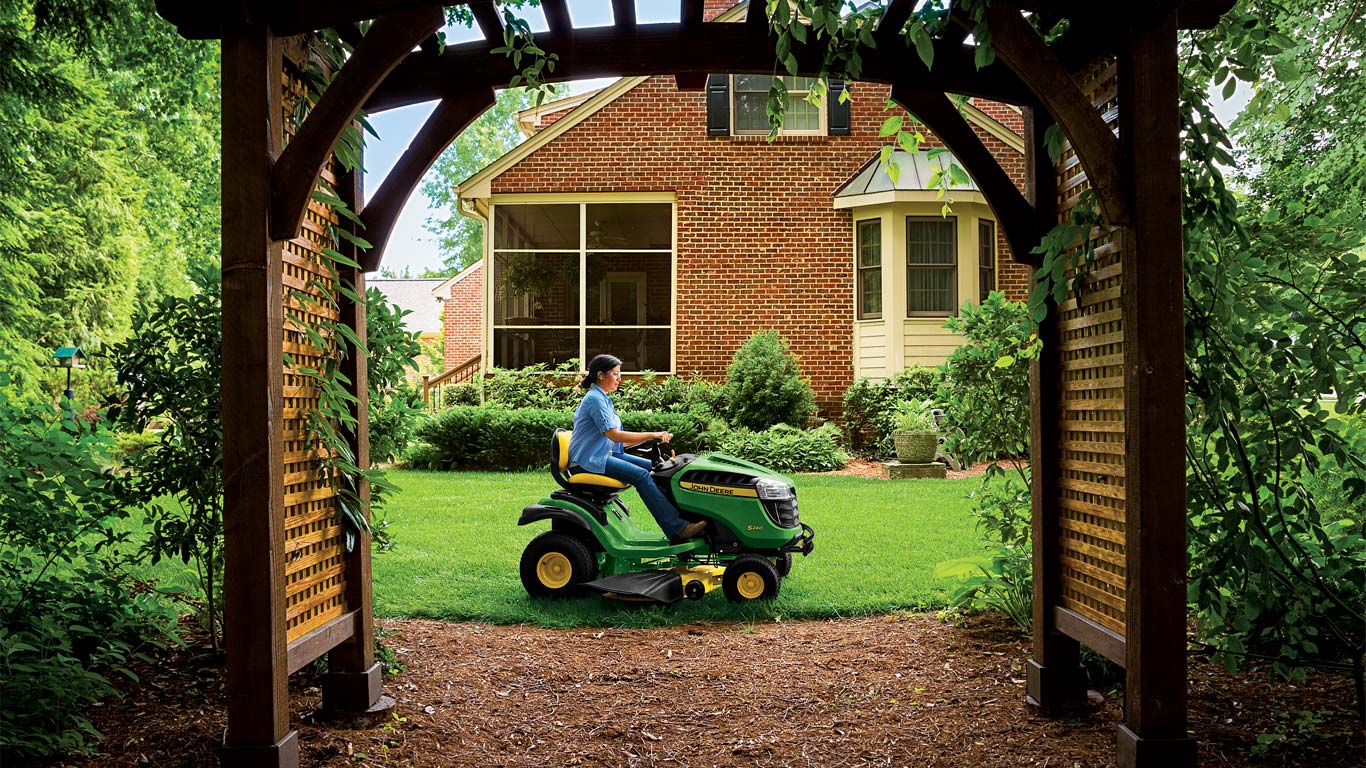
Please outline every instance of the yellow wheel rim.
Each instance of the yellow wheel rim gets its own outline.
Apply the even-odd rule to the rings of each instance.
[[[560,589],[569,584],[572,574],[572,566],[568,558],[560,552],[548,552],[539,559],[536,569],[539,581],[545,586],[552,589]]]
[[[760,574],[755,572],[747,572],[740,575],[736,583],[737,592],[745,599],[758,599],[764,592],[765,588],[765,584],[764,580]]]

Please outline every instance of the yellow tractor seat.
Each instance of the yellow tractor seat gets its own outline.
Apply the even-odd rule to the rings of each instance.
[[[551,442],[551,466],[552,474],[558,483],[568,490],[584,489],[616,491],[626,488],[629,484],[603,475],[581,472],[567,475],[568,469],[569,444],[573,431],[556,429]]]

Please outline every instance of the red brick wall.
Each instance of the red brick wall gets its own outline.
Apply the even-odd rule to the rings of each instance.
[[[844,390],[852,383],[853,257],[851,213],[833,209],[832,193],[887,142],[876,134],[885,117],[886,85],[855,84],[851,135],[769,141],[706,136],[705,93],[678,91],[671,76],[648,79],[535,152],[492,181],[492,193],[670,191],[676,195],[678,212],[677,252],[678,268],[675,371],[721,380],[737,346],[755,331],[774,328],[787,338],[813,384],[824,416],[838,415]],[[1024,299],[1029,269],[1012,263],[1004,239],[999,237],[1000,284]],[[1024,185],[1024,157],[984,132],[981,137],[1019,186]]]
[[[459,281],[452,285],[443,307],[445,341],[445,370],[449,370],[480,354],[481,348],[483,295],[482,284],[482,266],[477,266]]]
[[[710,21],[721,14],[738,4],[739,0],[704,0],[704,6],[703,17],[704,21]]]

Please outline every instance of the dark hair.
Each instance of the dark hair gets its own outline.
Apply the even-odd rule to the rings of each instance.
[[[621,359],[609,354],[599,354],[590,361],[585,378],[580,383],[580,388],[589,389],[596,382],[600,374],[622,364]]]

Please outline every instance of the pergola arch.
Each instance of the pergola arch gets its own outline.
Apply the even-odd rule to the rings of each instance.
[[[892,85],[892,96],[941,138],[980,185],[1021,261],[1085,185],[1095,190],[1106,222],[1105,290],[1064,301],[1070,320],[1051,317],[1040,328],[1046,351],[1033,371],[1035,590],[1035,641],[1028,686],[1030,699],[1049,710],[1086,698],[1077,655],[1079,639],[1127,667],[1127,720],[1118,734],[1120,766],[1194,765],[1194,742],[1185,733],[1183,388],[1176,36],[1181,19],[1207,25],[1232,3],[1227,0],[1189,0],[1097,15],[1079,0],[995,0],[987,15],[998,60],[977,70],[963,20],[937,40],[930,69],[897,38],[915,3],[891,0],[858,80]],[[223,38],[223,235],[225,512],[229,633],[229,724],[222,761],[229,765],[298,765],[298,746],[288,725],[285,677],[311,659],[329,652],[333,671],[324,687],[325,708],[364,711],[381,699],[379,672],[373,658],[367,541],[345,560],[346,612],[296,637],[285,626],[285,535],[282,274],[289,244],[300,242],[311,191],[329,161],[333,144],[362,108],[373,112],[433,99],[440,103],[367,206],[354,176],[337,184],[375,247],[348,276],[363,293],[363,271],[376,268],[399,209],[442,150],[493,101],[493,90],[515,75],[508,59],[487,52],[502,41],[502,23],[491,0],[468,3],[486,40],[438,53],[429,36],[441,25],[440,4],[423,0],[297,0],[273,3],[219,1],[189,7],[161,2],[160,12],[188,36]],[[772,43],[760,2],[752,4],[742,24],[703,24],[703,0],[682,0],[679,24],[637,24],[632,0],[612,0],[617,22],[609,28],[573,29],[564,0],[542,0],[550,28],[536,43],[560,56],[553,79],[674,74],[684,86],[711,72],[772,73]],[[287,126],[282,110],[283,36],[337,27],[355,48],[303,124]],[[944,94],[948,92],[1007,102],[1025,109],[1028,184],[1021,194]],[[364,347],[350,350],[350,378],[360,399],[353,445],[362,467],[366,459]],[[1047,46],[1021,14],[1074,21],[1066,38]],[[1071,159],[1057,168],[1045,158],[1043,135],[1053,121],[1065,131]],[[1065,603],[1069,583],[1099,594],[1117,620]],[[816,75],[822,55],[819,42],[794,46],[800,74]],[[364,306],[344,301],[341,319],[363,338]],[[1099,88],[1084,89],[1079,75],[1106,61]],[[1075,508],[1119,517],[1082,523],[1066,514]],[[1074,537],[1098,533],[1121,546],[1111,551]],[[1067,559],[1069,551],[1101,551],[1095,563]],[[1119,580],[1105,591],[1105,567]],[[352,25],[374,18],[365,36]],[[1086,314],[1103,299],[1105,312]]]

